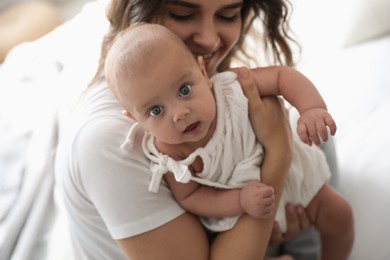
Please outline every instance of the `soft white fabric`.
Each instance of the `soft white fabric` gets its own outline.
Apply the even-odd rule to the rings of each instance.
[[[382,37],[390,34],[390,0],[330,0],[326,1],[318,0],[292,0],[293,5],[292,26],[293,31],[298,35],[300,44],[302,45],[304,52],[313,51],[310,55],[314,55],[317,57],[323,54],[326,59],[326,50],[343,47],[347,47],[359,44]]]
[[[344,44],[348,46],[360,43],[390,34],[390,0],[349,0],[350,8],[348,13],[349,19]]]
[[[236,78],[236,74],[231,71],[215,75],[212,79],[217,107],[217,123],[215,132],[207,145],[203,148],[199,148],[187,158],[181,161],[175,161],[167,156],[160,153],[155,146],[153,135],[144,135],[143,145],[144,153],[150,160],[150,166],[153,175],[150,190],[155,191],[164,174],[169,170],[173,173],[177,181],[185,183],[193,180],[206,185],[221,188],[239,188],[251,181],[260,179],[260,172],[259,167],[263,158],[263,148],[256,140],[248,116],[247,101]],[[305,208],[322,186],[330,178],[330,171],[323,154],[319,148],[306,146],[300,140],[294,139],[293,160],[276,216],[278,222],[282,230],[286,231],[285,206],[288,202],[303,205]],[[239,216],[226,218],[201,218],[202,223],[210,230],[219,232],[231,229],[237,221]],[[204,167],[202,172],[193,177],[188,169],[198,155],[202,159]],[[135,127],[129,131],[128,137],[132,137],[134,132],[141,128]],[[126,140],[123,146],[125,150],[128,145]]]
[[[121,114],[122,108],[110,90],[105,82],[87,91],[74,111],[70,127],[65,130],[57,151],[56,166],[56,181],[63,197],[68,214],[69,224],[74,245],[75,259],[125,259],[114,240],[133,236],[156,228],[181,215],[184,211],[172,197],[169,190],[166,186],[161,186],[159,193],[150,193],[147,189],[150,180],[148,162],[141,149],[141,142],[143,131],[137,132],[130,141],[135,144],[126,152],[120,148],[132,123],[129,119]]]
[[[321,59],[305,54],[301,69],[317,86],[327,102],[329,110],[334,117],[338,126],[335,141],[339,165],[339,190],[350,202],[353,209],[355,221],[355,242],[350,258],[352,260],[376,259],[381,260],[390,260],[390,248],[386,242],[390,231],[389,215],[390,209],[390,157],[388,149],[390,145],[390,72],[390,36],[370,41],[344,49],[340,49],[329,52],[326,48],[327,44],[318,47],[327,51],[326,56]]]
[[[313,0],[295,0],[297,8],[292,17],[292,28],[298,35],[303,46],[302,56],[297,68],[310,78],[319,89],[338,125],[338,130],[334,139],[336,147],[339,168],[338,189],[350,202],[353,208],[355,224],[355,241],[349,260],[363,260],[367,259],[384,260],[390,259],[390,248],[387,242],[390,231],[389,213],[390,209],[390,158],[388,150],[390,146],[390,72],[390,34],[364,41],[354,45],[344,46],[348,29],[354,27],[348,16],[355,14],[358,19],[357,10],[364,12],[363,6],[369,6],[375,4],[368,0],[327,1]],[[382,4],[389,4],[387,0]],[[381,24],[382,29],[386,24]],[[381,11],[389,11],[388,8]],[[362,21],[366,17],[360,17]]]

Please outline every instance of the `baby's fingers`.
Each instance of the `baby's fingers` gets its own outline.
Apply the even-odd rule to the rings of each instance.
[[[331,115],[329,115],[329,114],[325,116],[324,121],[325,119],[325,123],[329,128],[330,132],[332,136],[335,135],[336,131],[337,131],[337,127],[335,122]]]
[[[306,124],[302,123],[303,122],[298,122],[297,127],[297,133],[302,142],[310,146],[312,145],[312,141],[309,136],[308,134],[308,130],[307,129]]]
[[[318,130],[317,129],[317,125],[310,125],[310,124],[306,126],[307,128],[309,137],[313,143],[319,146],[321,143],[321,141]],[[326,134],[327,136],[327,133]]]
[[[328,141],[329,131],[331,135],[334,135],[337,129],[336,124],[332,117],[329,114],[324,116],[323,120],[317,121],[316,124],[318,132],[321,138],[324,142]]]
[[[273,203],[270,204],[262,208],[261,212],[259,216],[260,218],[265,219],[266,219],[272,216],[275,210],[275,204]]]
[[[317,121],[316,124],[317,131],[323,142],[324,140],[324,142],[328,141],[328,131],[325,121],[321,120],[319,121]],[[319,145],[318,143],[317,145]]]

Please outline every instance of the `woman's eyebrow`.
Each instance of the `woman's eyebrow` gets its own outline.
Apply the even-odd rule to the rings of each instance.
[[[177,0],[176,1],[172,1],[171,5],[175,5],[180,6],[191,8],[198,8],[202,7],[198,4],[190,2]],[[237,2],[229,4],[223,6],[222,9],[231,9],[240,8],[243,6],[243,2],[241,1],[237,1]]]
[[[180,6],[192,8],[199,8],[200,6],[200,5],[193,3],[184,1],[176,0],[177,1],[172,1],[171,5],[175,5]]]

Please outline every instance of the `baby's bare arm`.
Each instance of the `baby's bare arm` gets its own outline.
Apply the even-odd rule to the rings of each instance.
[[[181,183],[177,182],[172,173],[166,173],[164,177],[176,200],[183,208],[190,212],[200,216],[209,217],[216,217],[235,216],[243,214],[244,212],[240,204],[240,190],[238,189],[225,190],[221,189],[216,189],[205,185],[201,185],[194,181],[190,181],[189,183]]]
[[[263,96],[272,95],[281,95],[292,105],[297,108],[301,116],[297,125],[297,131],[299,136],[303,142],[309,145],[313,142],[318,145],[321,143],[321,138],[324,142],[328,140],[328,134],[327,127],[330,131],[330,134],[334,135],[336,131],[336,124],[331,115],[328,113],[326,104],[318,91],[312,82],[300,72],[292,68],[284,66],[272,66],[274,67],[269,67],[253,69],[252,72],[255,76],[257,86],[261,95]]]
[[[164,179],[168,185],[175,199],[183,208],[192,213],[200,216],[209,217],[220,217],[237,216],[245,213],[240,204],[240,189],[218,189],[203,185],[201,185],[195,181],[191,181],[187,183],[183,183],[176,181],[173,173],[164,173]],[[157,140],[156,139],[155,144],[157,148],[161,153],[166,154],[176,160],[180,160],[184,159],[181,150],[178,146],[173,147]],[[196,160],[189,168],[192,173],[200,171],[203,167],[203,164]]]
[[[285,66],[272,66],[268,67],[264,67],[251,70],[254,75],[259,92],[262,97],[280,95],[295,107],[301,113],[313,108],[318,108],[327,109],[325,102],[312,82],[300,72],[292,68]]]
[[[209,186],[201,185],[196,182],[192,181],[186,184],[177,182],[174,178],[173,174],[167,173],[164,177],[176,200],[183,208],[192,213],[200,216],[209,217],[222,217],[237,216],[246,213],[256,218],[267,218],[272,217],[275,209],[275,198],[273,188],[257,181],[250,183],[241,189],[217,189]]]

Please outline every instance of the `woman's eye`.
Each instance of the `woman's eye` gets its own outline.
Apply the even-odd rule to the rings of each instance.
[[[172,19],[179,21],[183,21],[191,19],[191,18],[195,15],[191,13],[189,14],[183,14],[171,13],[170,15]]]
[[[223,20],[225,21],[232,22],[236,21],[240,16],[238,15],[227,16],[225,15],[219,15],[218,17]]]
[[[241,15],[241,8],[235,8],[230,10],[229,10],[218,13],[217,16],[220,19],[229,22],[233,22],[239,19],[240,19]]]
[[[188,84],[185,84],[181,86],[179,90],[179,97],[184,97],[188,95],[189,95],[190,91],[191,93],[192,86]]]
[[[149,115],[153,117],[160,115],[164,110],[164,107],[160,105],[156,106],[153,106],[149,111]]]

